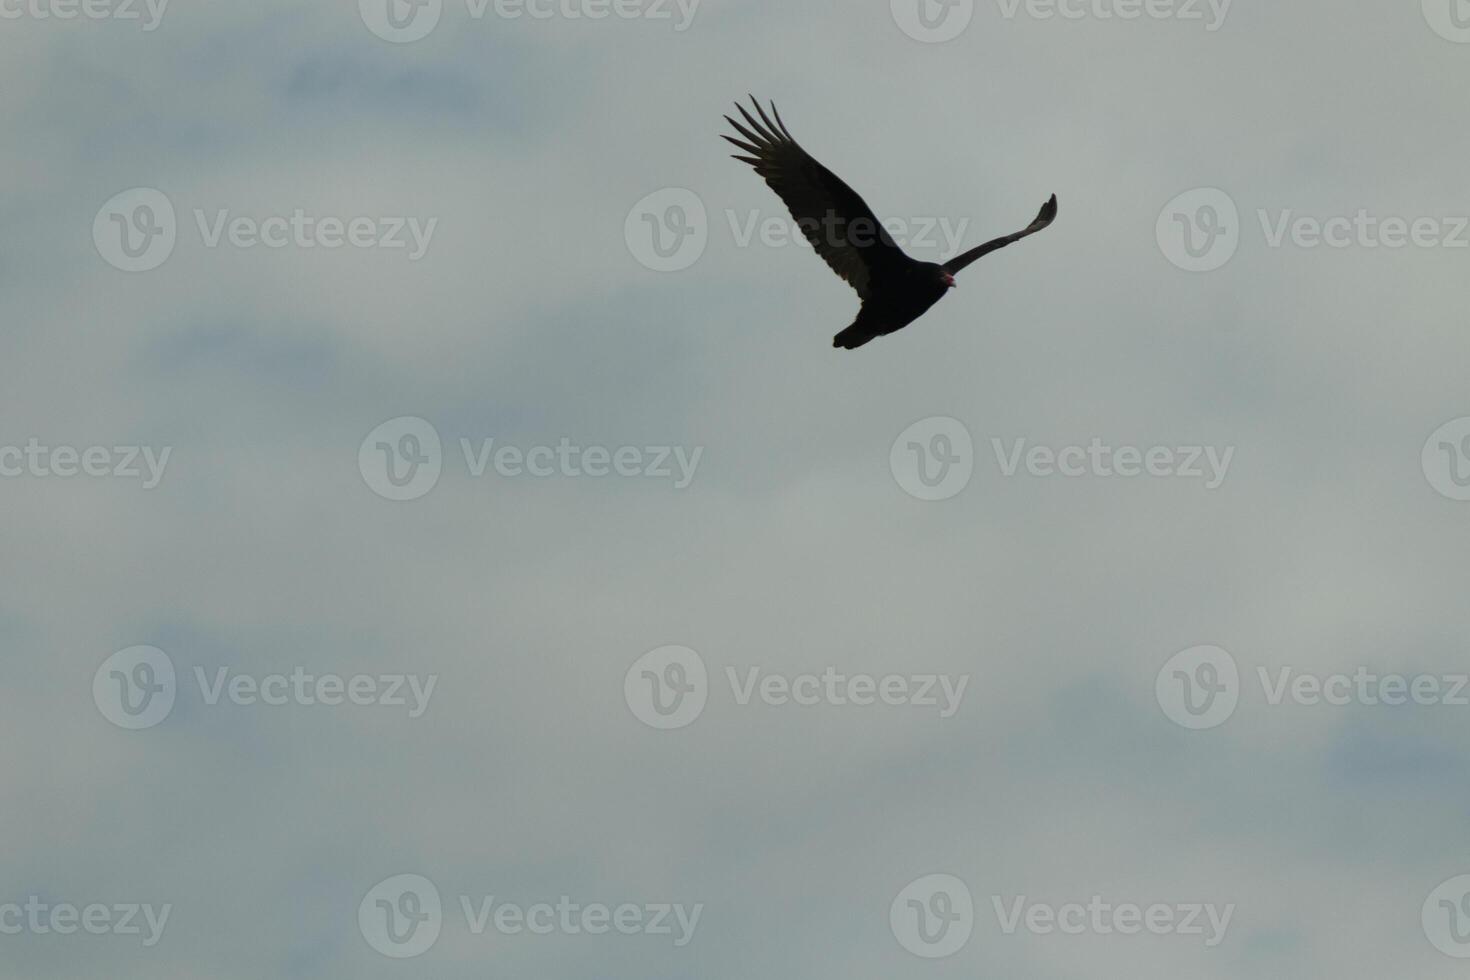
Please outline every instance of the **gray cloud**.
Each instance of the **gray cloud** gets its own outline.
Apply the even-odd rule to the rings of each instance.
[[[1235,4],[1218,32],[1184,21],[1040,21],[980,2],[968,31],[942,46],[906,38],[884,5],[703,2],[687,32],[649,20],[474,20],[455,2],[426,39],[398,46],[372,36],[352,3],[215,8],[174,2],[159,27],[15,19],[0,34],[0,163],[1,445],[173,446],[167,476],[155,491],[121,479],[4,477],[4,810],[14,846],[0,856],[0,901],[173,903],[163,940],[150,949],[124,936],[0,935],[5,977],[451,976],[1082,976],[1459,975],[1420,928],[1419,908],[1438,883],[1464,872],[1461,707],[1270,706],[1248,686],[1228,723],[1195,733],[1171,724],[1154,699],[1155,674],[1176,651],[1218,643],[1243,670],[1463,672],[1466,506],[1437,495],[1420,470],[1424,439],[1467,406],[1464,254],[1448,249],[1270,248],[1256,213],[1463,215],[1465,47],[1437,37],[1416,8]],[[923,321],[852,356],[829,349],[857,303],[806,249],[736,245],[724,212],[784,218],[775,196],[723,152],[720,113],[747,91],[775,98],[794,133],[885,216],[969,218],[970,245],[1026,219],[1055,190],[1062,216],[1046,234],[986,259]],[[1004,935],[991,896],[1082,903],[1097,893],[1112,901],[1236,903],[1227,940],[1213,950],[1177,936]],[[1233,445],[1230,475],[1213,494],[1186,480],[1002,477],[988,454],[991,438],[1057,445]],[[459,895],[515,902],[704,903],[696,939],[683,949],[655,936],[473,936],[457,913]],[[705,457],[686,491],[656,480],[472,477],[457,456],[460,437],[516,445],[703,446]],[[956,717],[894,707],[739,705],[722,684],[727,666],[775,673],[970,674]],[[320,217],[413,215],[441,222],[422,262],[379,249],[205,248],[193,209],[263,218],[300,209]],[[195,669],[440,676],[429,711],[204,703]],[[976,898],[975,935],[952,959],[914,959],[889,931],[888,906],[909,881],[937,871],[962,878]],[[410,963],[380,957],[358,931],[357,905],[378,881],[407,872],[433,879],[448,911],[439,942]],[[698,650],[714,679],[705,713],[679,732],[646,728],[623,701],[624,673],[639,656],[670,643]],[[89,696],[94,672],[113,652],[143,643],[166,651],[180,671],[178,703],[161,725],[131,733],[108,723]],[[99,257],[90,230],[104,200],[137,185],[164,191],[181,218],[175,253],[157,270],[125,275]],[[1218,272],[1187,274],[1161,254],[1154,222],[1169,199],[1196,186],[1226,189],[1243,216],[1238,253]],[[354,465],[360,441],[382,421],[424,417],[445,442],[444,473],[423,499],[395,504],[375,496]],[[888,470],[893,439],[928,416],[960,418],[976,441],[976,476],[951,501],[914,501]],[[690,269],[659,275],[638,264],[622,235],[632,205],[665,186],[694,190],[711,215],[710,245]]]

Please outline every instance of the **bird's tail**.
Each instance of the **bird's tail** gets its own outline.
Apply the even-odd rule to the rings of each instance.
[[[876,324],[865,308],[859,314],[854,323],[840,332],[834,337],[833,344],[834,348],[840,348],[849,350],[858,348],[887,332]]]

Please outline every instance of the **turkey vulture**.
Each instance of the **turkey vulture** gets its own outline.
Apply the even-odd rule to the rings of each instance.
[[[752,96],[759,122],[739,103],[735,104],[746,125],[724,116],[743,139],[721,136],[744,152],[733,157],[752,166],[786,204],[804,236],[826,263],[859,294],[863,304],[854,323],[836,335],[833,346],[853,350],[877,337],[893,333],[917,319],[956,285],[954,275],[983,256],[1045,229],[1056,217],[1058,205],[1054,194],[1041,209],[1035,220],[1024,230],[990,241],[941,264],[911,260],[896,244],[860,196],[801,147],[790,134],[772,102],[770,116]]]

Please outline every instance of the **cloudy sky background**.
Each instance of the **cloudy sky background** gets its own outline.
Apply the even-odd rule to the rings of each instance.
[[[1420,927],[1421,904],[1441,881],[1470,871],[1469,707],[1266,706],[1254,670],[1464,672],[1470,507],[1434,492],[1419,459],[1430,432],[1470,412],[1467,250],[1268,247],[1255,212],[1414,217],[1465,215],[1467,46],[1437,36],[1416,4],[1235,3],[1217,32],[1198,21],[1011,18],[982,0],[967,31],[946,45],[911,40],[880,0],[705,0],[683,33],[666,20],[472,20],[458,1],[423,41],[394,45],[372,35],[352,2],[173,3],[154,32],[128,21],[0,20],[0,296],[0,443],[173,447],[161,487],[120,479],[5,478],[3,496],[0,901],[173,904],[158,946],[119,936],[0,936],[0,975],[11,977],[813,978],[1460,977]],[[885,216],[970,220],[966,247],[1021,226],[1056,191],[1062,216],[1047,233],[986,259],[920,324],[849,355],[828,346],[857,308],[851,292],[803,248],[738,247],[723,214],[783,216],[778,201],[716,138],[731,101],[749,91],[775,99],[795,135]],[[666,936],[470,936],[457,896],[705,905],[694,942],[676,950]],[[194,211],[439,218],[429,253],[204,248]],[[726,669],[970,674],[962,710],[736,705]],[[1002,477],[991,438],[1038,443],[1236,447],[1226,482],[1211,493],[1198,480]],[[1096,893],[1113,902],[1236,904],[1227,938],[1003,935],[990,900],[1085,901]],[[511,444],[704,447],[691,488],[659,480],[469,477],[458,438]],[[205,705],[195,669],[439,675],[431,708]],[[357,904],[377,882],[402,872],[429,876],[451,906],[440,941],[413,961],[380,957],[357,929]],[[1155,702],[1155,675],[1174,653],[1204,643],[1230,650],[1247,679],[1236,715],[1210,732],[1176,727]],[[90,232],[102,203],[133,186],[161,189],[180,212],[179,246],[161,269],[128,275],[102,261]],[[908,882],[937,871],[966,880],[978,907],[973,939],[951,959],[916,959],[889,930],[889,905]],[[411,414],[431,421],[447,446],[439,486],[413,503],[380,499],[357,468],[358,444],[381,421]],[[166,651],[182,674],[174,713],[145,732],[115,728],[91,699],[92,676],[111,653],[143,643]],[[1181,272],[1160,252],[1154,222],[1172,197],[1199,186],[1226,189],[1243,215],[1239,253],[1210,274]],[[623,701],[624,672],[666,643],[698,650],[714,680],[704,716],[680,732],[647,728]],[[933,415],[963,420],[976,441],[974,481],[950,501],[916,501],[890,473],[889,448],[907,426]],[[638,263],[623,236],[634,203],[669,186],[694,190],[712,215],[708,250],[690,269],[661,275]]]

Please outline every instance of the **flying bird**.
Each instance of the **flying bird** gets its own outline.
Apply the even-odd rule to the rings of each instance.
[[[850,350],[905,327],[926,312],[956,284],[954,276],[979,258],[1047,228],[1056,217],[1058,206],[1055,194],[1044,204],[1034,221],[1021,231],[987,242],[942,264],[912,260],[896,244],[861,197],[831,171],[806,152],[790,134],[772,102],[770,116],[752,96],[757,121],[741,104],[735,104],[745,124],[725,115],[742,139],[722,134],[723,138],[744,152],[733,157],[752,166],[785,203],[804,236],[826,263],[859,294],[862,304],[856,320],[834,337],[833,346]]]

